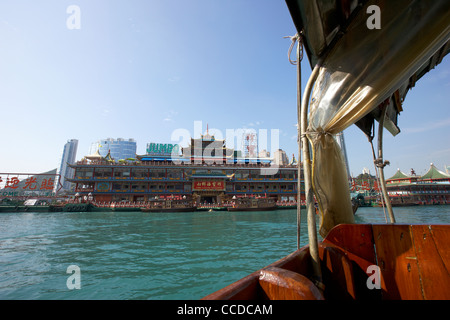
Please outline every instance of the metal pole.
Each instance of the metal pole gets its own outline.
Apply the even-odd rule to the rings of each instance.
[[[316,226],[315,216],[314,199],[312,187],[311,166],[311,159],[308,139],[306,135],[308,119],[307,120],[309,99],[312,89],[312,87],[318,75],[320,64],[318,63],[314,68],[305,88],[305,93],[302,100],[301,113],[301,134],[303,157],[303,167],[307,215],[308,230],[309,246],[315,280],[318,287],[322,287],[322,274],[320,266],[320,261],[318,249],[317,231]]]
[[[301,84],[301,62],[300,55],[301,45],[300,39],[298,39],[297,54],[297,116],[298,120],[297,124],[298,138],[298,160],[297,164],[298,168],[297,173],[297,230],[297,249],[301,248],[300,247],[301,233],[301,147],[302,144],[301,139],[301,89],[302,91]]]
[[[381,117],[379,121],[378,142],[378,157],[375,161],[375,164],[378,169],[380,182],[381,187],[383,196],[391,223],[395,223],[396,222],[393,211],[391,202],[389,196],[387,192],[384,174],[384,168],[388,162],[386,161],[383,162],[383,143],[382,145],[383,136],[384,122],[387,106],[384,106],[381,113]]]

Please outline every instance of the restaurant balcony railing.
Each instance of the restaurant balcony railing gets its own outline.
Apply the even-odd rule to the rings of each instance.
[[[166,193],[175,194],[189,194],[193,193],[191,191],[177,190],[169,190],[165,189],[161,190],[149,190],[145,189],[133,190],[110,190],[100,191],[92,189],[75,189],[75,193],[76,192],[84,194],[90,193],[97,194],[109,194],[113,193],[122,194],[133,194],[137,193],[142,194],[146,193],[151,194],[168,194]]]
[[[75,193],[76,192],[83,194],[93,193],[94,194],[191,194],[195,191],[175,190],[164,189],[154,190],[143,189],[127,190],[111,190],[99,191],[92,188],[85,188],[83,189],[75,189]],[[269,195],[280,194],[296,194],[298,190],[294,189],[295,190],[229,190],[223,191],[227,194],[265,194]]]
[[[182,177],[149,177],[89,177],[77,176],[73,178],[73,180],[86,181],[147,181],[145,182],[152,181],[192,181],[192,178]],[[229,181],[242,182],[261,182],[282,181],[297,182],[297,178],[285,178],[281,177],[273,178],[257,178],[250,177],[246,178],[233,178]]]
[[[214,164],[191,162],[183,162],[177,163],[166,161],[157,161],[131,162],[119,163],[115,162],[95,161],[90,161],[82,160],[76,162],[75,165],[80,166],[90,166],[113,167],[151,167],[155,166],[160,167],[202,167],[221,167],[244,168],[278,168],[297,168],[297,165],[289,165],[291,164],[283,165],[271,166],[270,164],[264,163],[237,163],[224,161],[223,163],[212,163]]]

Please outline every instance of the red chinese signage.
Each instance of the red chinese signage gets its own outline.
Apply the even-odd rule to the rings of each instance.
[[[353,191],[373,191],[377,192],[380,191],[379,185],[377,180],[373,180],[372,187],[369,182],[370,181],[362,181],[360,186],[356,181],[357,180],[352,180],[350,190]]]
[[[193,182],[193,190],[196,191],[221,191],[225,190],[225,182],[223,181],[200,180],[199,180]]]
[[[50,195],[55,188],[55,181],[58,174],[12,174],[4,173],[0,175],[0,196],[26,196],[31,194],[36,195],[46,196]],[[60,190],[61,186],[58,187],[56,191]]]
[[[54,178],[42,179],[42,180],[38,189],[38,185],[37,178],[35,177],[31,177],[24,180],[24,184],[21,188],[19,185],[20,181],[17,177],[8,178],[10,177],[6,178],[4,189],[15,189],[42,190],[53,190],[54,186]],[[0,177],[0,183],[3,182],[1,175]]]

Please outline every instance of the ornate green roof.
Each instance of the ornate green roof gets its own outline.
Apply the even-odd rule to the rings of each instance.
[[[450,178],[450,176],[439,170],[432,164],[431,163],[430,168],[427,173],[426,173],[420,178],[423,179],[446,179]]]
[[[398,169],[396,173],[390,178],[386,180],[394,180],[401,179],[410,178],[412,177],[408,176],[399,169]]]

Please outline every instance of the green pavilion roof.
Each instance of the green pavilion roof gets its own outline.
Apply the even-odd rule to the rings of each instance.
[[[438,170],[432,163],[430,166],[430,168],[427,173],[426,173],[420,178],[423,179],[446,179],[450,178],[450,176],[446,174],[442,171]]]
[[[411,178],[411,177],[402,172],[399,168],[396,173],[390,178],[387,180],[393,180],[402,179]]]

